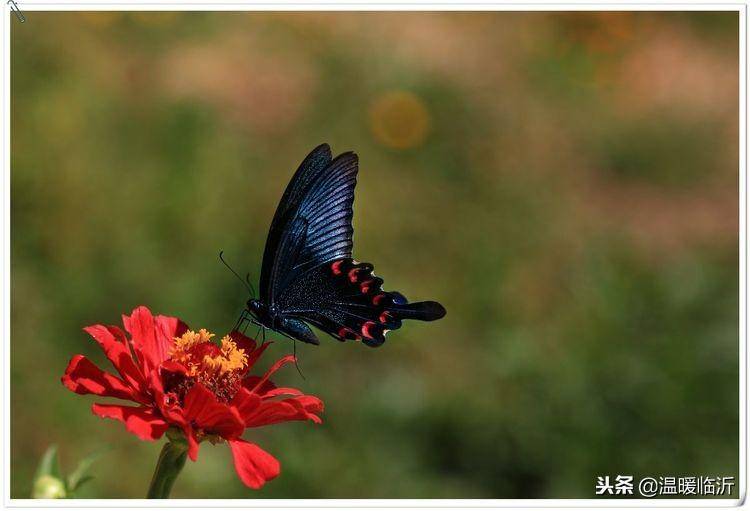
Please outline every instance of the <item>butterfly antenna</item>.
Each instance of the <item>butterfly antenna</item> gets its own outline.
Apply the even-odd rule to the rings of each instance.
[[[293,353],[295,361],[295,366],[299,374],[303,380],[306,380],[298,364],[297,357],[297,350],[296,339],[294,339],[293,342]]]
[[[247,282],[227,263],[223,257],[223,251],[220,251],[219,258],[224,265],[241,281],[252,295],[254,297],[255,295],[254,290],[251,285]]]

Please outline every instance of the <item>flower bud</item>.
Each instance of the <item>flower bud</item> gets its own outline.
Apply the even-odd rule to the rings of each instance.
[[[35,480],[32,492],[32,498],[39,499],[59,499],[66,498],[66,490],[64,482],[54,476],[48,475],[42,475]]]

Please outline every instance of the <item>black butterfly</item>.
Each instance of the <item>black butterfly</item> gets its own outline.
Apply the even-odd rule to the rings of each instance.
[[[340,341],[361,339],[366,345],[374,347],[382,345],[388,331],[400,328],[404,318],[430,321],[442,318],[446,311],[439,303],[432,301],[410,303],[398,292],[382,291],[383,280],[373,274],[373,265],[352,260],[352,224],[354,192],[358,170],[358,156],[351,151],[332,158],[330,147],[324,143],[314,149],[303,161],[284,192],[271,224],[265,248],[260,279],[259,299],[250,298],[243,316],[249,313],[254,323],[300,341],[318,345],[319,341],[307,323],[314,325]]]

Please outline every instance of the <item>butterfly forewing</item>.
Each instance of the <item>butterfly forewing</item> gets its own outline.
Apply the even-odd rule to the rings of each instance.
[[[286,188],[278,205],[270,227],[264,251],[259,287],[261,300],[269,301],[270,283],[273,279],[272,274],[275,264],[280,252],[280,244],[285,234],[287,234],[296,213],[305,197],[306,187],[323,172],[332,160],[331,150],[328,144],[321,144],[310,152],[300,165]]]
[[[315,149],[305,160],[290,182],[278,207],[270,230],[264,256],[260,282],[260,298],[269,304],[276,304],[276,298],[293,279],[318,265],[337,258],[351,256],[353,230],[351,225],[353,212],[354,191],[357,173],[357,156],[352,153],[344,153],[334,159],[330,159],[330,148],[325,144]]]

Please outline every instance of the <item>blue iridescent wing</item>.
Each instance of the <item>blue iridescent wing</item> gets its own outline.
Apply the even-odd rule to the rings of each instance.
[[[265,248],[260,280],[260,299],[270,305],[274,305],[277,297],[289,284],[309,270],[321,264],[340,258],[351,256],[353,231],[352,224],[354,193],[358,168],[358,158],[353,152],[344,153],[332,159],[329,145],[323,144],[312,151],[304,160],[290,182],[281,200],[273,219]]]

